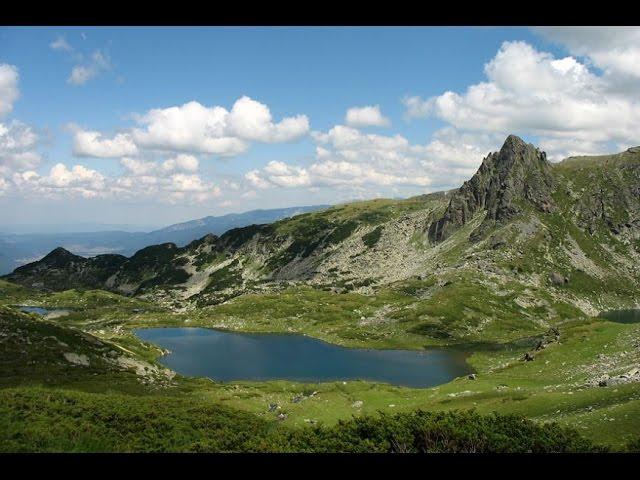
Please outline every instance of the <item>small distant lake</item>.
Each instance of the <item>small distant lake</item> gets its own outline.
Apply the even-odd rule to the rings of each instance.
[[[42,307],[34,306],[19,306],[18,308],[22,311],[28,313],[35,313],[39,315],[45,316],[49,314],[65,314],[69,313],[69,310],[63,309],[50,309]]]
[[[473,371],[466,362],[464,353],[438,349],[420,351],[364,349],[345,348],[301,335],[287,334],[262,334],[230,332],[201,328],[148,328],[133,331],[139,338],[170,350],[170,354],[160,358],[161,363],[181,374],[188,376],[201,376],[224,382],[242,380],[266,381],[279,379],[306,382],[321,382],[345,380],[366,380],[413,387],[428,387],[445,383],[456,377],[468,374]]]
[[[614,310],[610,311],[602,312],[599,316],[613,322],[626,324],[639,323],[640,321],[640,309],[625,309],[621,310]]]
[[[31,313],[35,313],[41,315],[45,315],[51,312],[52,310],[41,307],[33,306],[20,306],[19,309],[24,312]]]

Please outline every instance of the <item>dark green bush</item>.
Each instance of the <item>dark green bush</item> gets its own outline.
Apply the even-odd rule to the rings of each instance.
[[[343,421],[330,427],[289,428],[274,420],[262,419],[252,414],[216,404],[195,402],[191,397],[146,395],[100,394],[38,388],[0,389],[0,452],[46,451],[166,452],[171,451],[218,452],[456,452],[583,452],[604,451],[579,435],[576,431],[556,424],[538,424],[517,416],[481,415],[472,411],[452,412],[430,412],[420,411],[390,415],[366,416]]]
[[[507,415],[481,415],[472,411],[450,412],[428,412],[418,411],[393,415],[366,416],[340,422],[333,427],[302,430],[291,435],[288,447],[295,451],[328,452],[363,452],[470,453],[509,453],[590,452],[603,450],[582,437],[574,430],[554,424],[537,424],[522,417]]]

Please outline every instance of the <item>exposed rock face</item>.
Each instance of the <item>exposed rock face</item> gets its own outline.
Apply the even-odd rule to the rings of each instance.
[[[514,135],[509,135],[500,151],[489,154],[483,161],[476,174],[455,192],[443,216],[429,226],[429,237],[431,241],[438,242],[445,239],[470,220],[479,211],[486,210],[487,214],[482,224],[472,233],[472,239],[478,239],[492,226],[510,219],[521,211],[520,201],[526,201],[542,211],[551,211],[554,207],[551,195],[554,185],[550,164],[546,159],[546,154]]]
[[[623,234],[630,231],[640,231],[640,147],[635,147],[615,155],[606,155],[598,157],[574,157],[565,160],[558,165],[561,171],[564,166],[576,166],[578,171],[584,173],[587,181],[579,186],[580,190],[573,192],[577,200],[573,212],[577,220],[578,226],[592,234],[602,227],[616,235]],[[567,180],[572,181],[572,177],[567,175]]]

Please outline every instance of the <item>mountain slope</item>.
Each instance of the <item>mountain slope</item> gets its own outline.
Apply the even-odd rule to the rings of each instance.
[[[378,329],[402,328],[437,338],[479,339],[488,336],[507,338],[510,332],[539,331],[564,319],[596,314],[601,310],[635,305],[640,288],[640,227],[639,218],[640,152],[637,148],[615,155],[569,159],[555,165],[548,162],[544,153],[511,135],[499,152],[488,155],[473,178],[456,191],[425,195],[405,200],[374,200],[333,207],[268,224],[233,229],[220,236],[209,235],[180,248],[171,243],[146,248],[119,264],[114,271],[106,268],[94,273],[89,286],[143,296],[179,309],[221,304],[240,305],[249,293],[255,305],[265,295],[297,286],[331,294],[310,294],[317,301],[339,303],[340,294],[350,291],[363,296],[376,293],[376,308],[360,315],[363,328],[372,324]],[[50,268],[35,262],[5,277],[9,280],[27,285],[46,280]],[[60,275],[54,275],[56,289],[68,288]]]
[[[267,223],[303,213],[326,208],[327,204],[276,209],[255,210],[237,214],[229,214],[217,217],[212,216],[173,225],[149,232],[108,231],[46,234],[14,234],[0,233],[0,274],[10,273],[15,268],[39,258],[54,248],[60,246],[77,255],[90,256],[109,253],[130,256],[145,246],[163,243],[173,243],[182,246],[209,233],[219,235],[230,229],[258,223]]]

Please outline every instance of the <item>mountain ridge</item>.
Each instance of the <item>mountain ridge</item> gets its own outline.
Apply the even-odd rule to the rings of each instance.
[[[48,234],[0,234],[0,274],[9,273],[17,267],[38,259],[55,247],[62,246],[78,255],[91,256],[110,253],[131,256],[138,250],[146,246],[170,241],[182,246],[209,233],[213,233],[219,235],[230,229],[254,223],[268,223],[286,217],[327,207],[327,205],[314,205],[271,209],[261,209],[221,216],[209,216],[194,220],[171,225],[148,232],[108,231]]]
[[[417,314],[391,303],[379,313],[381,322],[409,316],[418,328],[464,337],[477,329],[533,329],[548,327],[568,315],[593,315],[608,308],[634,305],[640,289],[640,201],[634,192],[640,192],[640,152],[628,151],[599,158],[591,157],[552,164],[538,148],[510,135],[501,149],[486,156],[475,175],[454,192],[438,192],[396,201],[382,199],[345,204],[270,223],[232,229],[219,236],[208,235],[181,247],[171,244],[149,246],[121,262],[111,258],[90,264],[95,277],[85,286],[144,297],[178,310],[224,305],[237,297],[275,293],[297,286],[339,295],[350,292],[366,295],[398,294],[408,287],[422,293],[413,299]],[[29,286],[39,279],[50,289],[78,288],[85,277],[71,267],[67,284],[60,270],[48,282],[46,269],[35,262],[3,278]],[[452,310],[443,312],[439,306],[447,303]]]

